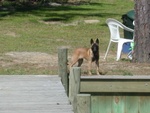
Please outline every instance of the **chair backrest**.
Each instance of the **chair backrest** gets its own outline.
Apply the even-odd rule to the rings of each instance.
[[[135,21],[133,21],[133,25],[135,26]]]
[[[110,31],[110,35],[112,35],[110,37],[112,41],[117,42],[119,40],[120,36],[119,28],[132,32],[135,31],[127,27],[120,22],[114,19],[110,18],[106,20],[106,22],[108,26]]]

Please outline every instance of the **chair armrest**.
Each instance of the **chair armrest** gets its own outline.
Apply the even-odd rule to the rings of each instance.
[[[132,32],[134,32],[134,30],[130,28],[123,25],[124,30]]]

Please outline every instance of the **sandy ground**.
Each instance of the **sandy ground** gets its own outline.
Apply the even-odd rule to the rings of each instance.
[[[7,53],[6,53],[2,56],[0,56],[0,67],[5,68],[11,67],[16,65],[20,65],[24,64],[32,66],[33,65],[34,67],[37,66],[38,69],[40,67],[44,69],[48,68],[51,70],[58,68],[58,56],[56,55],[51,55],[46,53],[36,52],[9,52]],[[100,68],[105,75],[150,75],[150,64],[133,63],[129,61],[126,57],[126,55],[122,56],[123,59],[117,62],[115,60],[115,53],[114,55],[110,53],[108,56],[107,60],[104,60],[104,54],[101,54],[100,57],[101,57],[99,63],[100,61]],[[84,62],[81,68],[82,68],[82,74],[85,75],[87,74],[87,61],[84,61]],[[93,75],[95,72],[95,65],[93,62],[92,69]],[[67,58],[70,59],[70,56]],[[34,65],[35,63],[36,65]],[[27,65],[26,67],[28,67]]]

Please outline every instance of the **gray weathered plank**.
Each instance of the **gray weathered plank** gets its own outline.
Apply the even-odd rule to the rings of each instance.
[[[101,75],[93,75],[91,76],[81,76],[81,80],[100,80],[98,79],[103,80],[150,80],[150,76],[142,75],[127,76],[115,75],[99,76]]]
[[[142,93],[142,92],[149,93],[150,91],[150,81],[139,81],[141,82],[137,81],[133,82],[127,81],[112,81],[114,82],[110,81],[103,81],[99,82],[101,81],[97,82],[94,81],[90,82],[81,82],[81,85],[80,92],[124,92],[128,93],[126,92],[131,93],[129,92]],[[99,86],[101,87],[96,87]]]
[[[73,113],[73,109],[68,100],[68,98],[65,92],[64,88],[61,83],[60,78],[59,76],[55,75],[52,76],[48,75],[25,75],[1,75],[0,78],[0,113]]]
[[[126,92],[131,93],[129,92],[140,93],[148,93],[150,92],[149,88],[150,90],[150,77],[148,76],[93,76],[89,77],[81,77],[81,83],[80,92]],[[99,86],[101,87],[96,87]]]

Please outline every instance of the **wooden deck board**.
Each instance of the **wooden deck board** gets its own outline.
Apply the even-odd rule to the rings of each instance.
[[[57,75],[50,76],[50,75],[25,75],[1,75],[0,78],[0,113],[73,113],[73,109],[68,100],[68,98],[65,93],[64,87],[62,85],[60,79]]]

